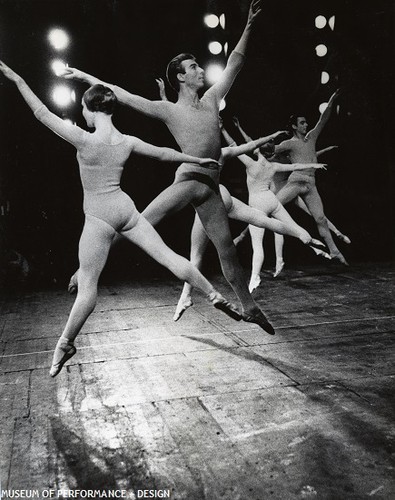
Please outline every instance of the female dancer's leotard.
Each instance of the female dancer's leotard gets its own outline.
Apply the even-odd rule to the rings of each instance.
[[[84,202],[83,206],[85,214],[102,220],[118,231],[128,224],[128,228],[132,228],[138,221],[140,214],[137,210],[134,203],[128,195],[121,190],[120,181],[124,165],[134,148],[132,136],[124,135],[117,144],[107,144],[97,139],[93,134],[89,133],[78,127],[67,123],[49,111],[46,107],[42,105],[35,113],[36,117],[48,127],[76,147],[84,196]]]

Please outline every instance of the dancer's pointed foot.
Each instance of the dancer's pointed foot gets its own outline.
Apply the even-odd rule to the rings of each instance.
[[[252,310],[253,311],[247,312],[243,312],[242,317],[243,321],[256,324],[262,328],[265,332],[271,335],[275,335],[275,330],[269,322],[266,317],[260,309],[257,307]]]
[[[275,272],[273,274],[273,278],[274,278],[278,277],[281,272],[283,271],[285,264],[285,262],[283,261],[280,261],[276,262]]]
[[[220,310],[236,321],[241,321],[242,317],[237,307],[233,304],[225,299],[220,293],[215,291],[211,293],[208,297],[210,302],[212,303],[214,307]]]
[[[174,321],[178,321],[184,313],[188,308],[193,306],[193,302],[191,296],[189,295],[181,295],[181,296],[176,307],[176,309],[173,318]]]
[[[250,281],[249,284],[249,292],[251,293],[256,289],[258,288],[261,282],[261,279],[259,274],[255,275],[251,275]]]
[[[77,293],[78,289],[78,272],[75,272],[71,277],[68,286],[68,293],[72,295]]]
[[[338,231],[339,232],[335,232],[335,235],[342,241],[347,244],[351,244],[351,241],[349,237]]]
[[[320,249],[318,249],[312,246],[309,247],[314,251],[316,255],[321,256],[329,260],[333,259],[332,258],[328,253]]]
[[[243,230],[233,241],[234,245],[237,246],[244,240],[246,236],[248,231],[247,230]]]
[[[58,375],[64,365],[69,359],[75,355],[76,351],[74,344],[70,341],[66,339],[59,339],[55,350],[51,367],[49,372],[51,377],[54,377]]]
[[[309,244],[309,246],[313,247],[326,248],[326,245],[324,243],[317,239],[314,239],[312,238]]]
[[[345,266],[349,266],[348,262],[347,261],[341,253],[342,252],[338,252],[334,253],[331,253],[330,255],[332,260],[337,261],[343,265]]]

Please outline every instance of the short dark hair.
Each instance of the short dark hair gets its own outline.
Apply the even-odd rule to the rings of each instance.
[[[110,88],[105,86],[101,84],[97,84],[90,87],[83,95],[83,99],[85,103],[88,110],[95,112],[99,111],[109,115],[113,114],[115,107],[117,103],[117,99],[114,93]]]
[[[195,56],[191,54],[187,53],[181,53],[175,57],[168,63],[166,72],[166,76],[168,81],[170,85],[174,90],[178,92],[180,88],[179,86],[179,82],[177,78],[177,74],[180,73],[184,74],[185,71],[182,65],[182,62],[189,59],[196,60]]]
[[[297,126],[298,117],[299,118],[305,117],[305,115],[303,114],[292,114],[289,118],[287,126],[287,130],[293,135],[294,131],[293,126]]]

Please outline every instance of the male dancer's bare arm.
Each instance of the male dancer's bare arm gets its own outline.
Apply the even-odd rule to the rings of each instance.
[[[330,146],[316,152],[316,154],[317,158],[321,155],[334,149],[336,149],[339,147],[336,145],[332,145],[334,146]]]
[[[222,149],[222,154],[225,159],[237,156],[245,156],[246,154],[251,152],[274,139],[279,135],[284,133],[284,131],[279,131],[268,136],[263,137],[238,146],[228,147]]]
[[[67,79],[75,79],[91,85],[101,84],[111,89],[114,93],[120,103],[126,105],[139,112],[150,117],[165,121],[167,116],[169,103],[165,101],[153,101],[131,93],[115,85],[102,81],[95,77],[89,74],[75,68],[68,67],[64,69],[62,76]]]
[[[312,138],[316,140],[324,127],[328,121],[331,115],[335,99],[337,98],[340,92],[340,89],[337,89],[332,95],[329,100],[326,108],[321,115],[317,123],[314,128],[309,131],[306,136],[306,140]]]
[[[250,6],[246,25],[240,39],[230,55],[225,69],[221,76],[220,80],[211,87],[206,93],[210,95],[213,94],[219,103],[226,95],[230,89],[237,75],[243,66],[249,39],[254,22],[261,11],[261,0],[252,0]]]
[[[327,164],[317,163],[301,163],[285,164],[274,162],[270,162],[275,168],[276,172],[291,172],[297,170],[304,170],[307,168],[322,169],[326,170],[326,168]]]

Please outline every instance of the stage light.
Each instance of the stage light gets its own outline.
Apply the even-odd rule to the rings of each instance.
[[[328,105],[328,103],[326,102],[322,103],[321,103],[319,107],[320,114],[321,113],[323,113],[326,109]]]
[[[318,57],[322,57],[326,55],[327,53],[327,49],[326,45],[322,44],[320,44],[316,46],[315,51],[316,49],[316,54]]]
[[[66,48],[68,46],[69,42],[69,37],[65,31],[61,29],[53,29],[48,33],[48,38],[52,46],[57,50],[62,50]]]
[[[214,42],[210,42],[208,47],[210,52],[215,55],[219,54],[222,50],[222,44],[216,41],[212,41]]]
[[[208,14],[204,17],[204,21],[206,25],[210,28],[214,28],[218,26],[219,22],[220,22],[218,16],[217,16],[214,14]]]
[[[54,88],[52,95],[52,97],[54,101],[57,105],[61,107],[65,107],[69,105],[71,103],[72,99],[71,91],[70,90],[67,86],[63,85],[59,85]]]
[[[220,78],[223,72],[223,67],[217,64],[212,64],[207,67],[206,72],[205,72],[208,83],[213,84],[217,82]]]
[[[56,76],[60,76],[63,72],[67,65],[61,60],[59,59],[57,59],[52,62],[51,67]]]
[[[224,108],[225,110],[226,104],[226,103],[225,99],[222,99],[220,103],[220,107],[219,109],[221,112]]]
[[[219,17],[220,24],[223,29],[225,29],[225,14],[223,14],[225,13],[221,14],[220,19]]]
[[[335,15],[331,16],[328,22],[329,25],[333,32],[335,25],[335,16],[333,16]]]
[[[227,41],[224,45],[224,54],[227,55],[228,51],[228,43]]]
[[[315,24],[316,28],[321,29],[325,27],[327,22],[326,18],[324,16],[320,15],[315,18]]]
[[[329,73],[325,71],[322,71],[321,76],[321,84],[325,84],[329,82],[330,77]]]

